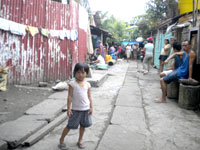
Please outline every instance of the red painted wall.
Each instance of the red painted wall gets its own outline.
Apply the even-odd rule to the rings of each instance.
[[[1,8],[1,12],[0,17],[6,19],[22,24],[27,25],[33,26],[39,28],[45,28],[51,30],[61,30],[65,29],[70,30],[78,30],[78,40],[76,41],[69,40],[66,38],[63,40],[61,40],[57,37],[46,37],[39,33],[34,36],[27,33],[24,37],[22,36],[13,34],[7,31],[0,30],[0,53],[5,55],[4,56],[0,56],[0,60],[6,60],[6,63],[0,63],[1,66],[6,64],[9,68],[8,79],[8,84],[25,84],[36,83],[40,81],[54,81],[58,79],[65,80],[69,78],[72,72],[72,69],[78,61],[85,61],[85,55],[88,51],[87,46],[87,33],[83,30],[79,28],[79,5],[75,2],[71,0],[69,5],[62,4],[57,2],[53,2],[48,0],[1,0],[0,6]]]

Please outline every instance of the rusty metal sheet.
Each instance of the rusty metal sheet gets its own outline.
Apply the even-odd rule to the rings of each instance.
[[[30,34],[26,34],[23,38],[23,36],[15,35],[5,31],[0,30],[0,53],[4,55],[0,55],[0,60],[4,60],[4,65],[9,66],[8,83],[11,84],[27,84],[36,83],[40,81],[54,81],[58,79],[65,80],[69,78],[72,74],[72,69],[75,64],[79,61],[85,61],[85,55],[87,52],[87,44],[86,37],[87,33],[79,28],[78,23],[79,14],[78,11],[78,4],[71,0],[69,5],[59,3],[46,0],[1,0],[0,5],[1,9],[0,13],[0,17],[23,24],[39,28],[43,28],[51,30],[61,30],[65,29],[70,30],[76,30],[80,33],[77,41],[72,41],[68,39],[61,40],[57,37],[45,37],[39,33],[32,37]]]

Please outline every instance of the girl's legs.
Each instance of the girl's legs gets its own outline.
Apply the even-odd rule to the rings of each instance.
[[[80,126],[79,135],[78,143],[81,144],[82,144],[82,141],[85,129],[84,127]]]
[[[70,130],[70,129],[66,127],[63,131],[60,139],[60,144],[64,144],[64,139],[66,135],[67,135]]]

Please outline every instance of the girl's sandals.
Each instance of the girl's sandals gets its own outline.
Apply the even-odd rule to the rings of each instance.
[[[77,146],[81,149],[84,149],[86,147],[81,143],[77,142]]]
[[[59,144],[58,147],[62,150],[68,150],[68,149],[65,144]]]

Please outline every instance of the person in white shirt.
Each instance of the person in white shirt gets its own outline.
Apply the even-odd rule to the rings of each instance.
[[[99,64],[105,64],[105,60],[104,59],[100,54],[101,53],[97,52],[97,60],[93,61],[94,63]]]
[[[127,63],[130,58],[131,56],[131,47],[129,43],[126,48],[126,51]]]
[[[144,74],[148,73],[149,71],[149,66],[152,61],[153,57],[153,50],[154,48],[153,41],[148,39],[148,43],[147,44],[146,43],[144,47],[145,53],[145,55],[143,63]]]

